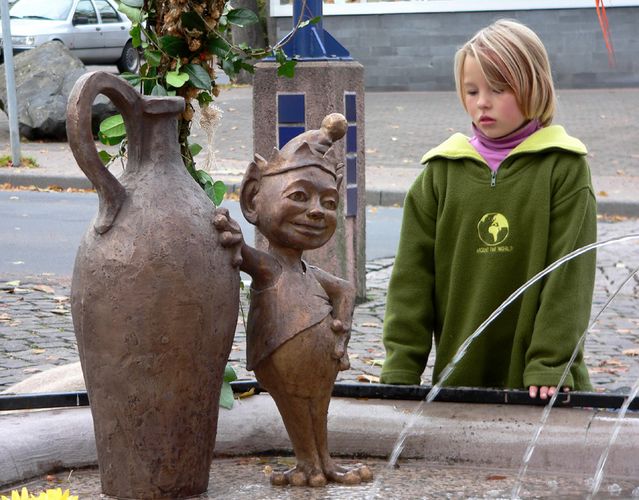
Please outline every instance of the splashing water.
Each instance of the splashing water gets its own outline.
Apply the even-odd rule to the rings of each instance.
[[[601,485],[605,468],[609,453],[616,440],[626,413],[630,405],[639,393],[639,379],[634,385],[629,395],[625,399],[615,423],[612,433],[607,446],[600,456],[595,474],[593,477],[593,484],[591,492],[587,498],[589,500],[596,496]]]
[[[515,484],[511,493],[511,500],[518,499],[522,484],[539,437],[549,417],[551,411],[560,392],[558,389],[546,404],[539,422],[524,454]],[[639,272],[639,267],[632,272],[628,276],[610,296],[606,302],[591,322],[578,341],[557,385],[558,388],[563,386],[568,375],[571,367],[574,362],[587,335],[596,324],[600,316],[607,308],[628,282]]]
[[[535,275],[516,290],[499,306],[489,316],[467,339],[459,348],[454,357],[443,370],[437,383],[433,385],[426,399],[422,401],[407,424],[403,428],[394,447],[387,465],[388,470],[394,467],[404,448],[405,442],[416,422],[423,412],[424,406],[436,398],[448,378],[473,342],[499,315],[507,307],[530,287],[566,262],[578,256],[595,249],[604,247],[612,244],[639,239],[639,233],[634,233],[590,244],[575,250],[556,261]],[[368,498],[375,498],[375,491],[379,491],[381,478],[378,477],[372,486],[372,491]],[[549,406],[555,402],[552,398],[548,405]]]

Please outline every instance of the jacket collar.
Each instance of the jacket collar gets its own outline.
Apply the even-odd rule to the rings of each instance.
[[[561,150],[581,155],[587,155],[587,149],[581,141],[568,135],[563,127],[559,125],[552,125],[540,129],[527,138],[509,153],[508,158],[518,154],[535,153],[551,150]],[[421,163],[425,164],[435,158],[457,159],[470,158],[485,164],[485,161],[469,142],[469,138],[462,133],[455,133],[440,145],[427,152],[421,159]]]

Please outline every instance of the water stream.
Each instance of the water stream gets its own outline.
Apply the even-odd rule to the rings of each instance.
[[[511,494],[511,499],[515,499],[519,498],[520,490],[537,442],[542,431],[558,396],[561,392],[558,390],[553,395],[545,407],[539,422],[522,460],[522,464],[519,470],[516,482]],[[606,302],[593,319],[588,327],[581,336],[574,349],[570,359],[558,383],[557,388],[562,387],[579,352],[581,347],[584,343],[587,335],[596,324],[600,317],[629,281],[639,272],[639,267],[631,273],[628,276],[610,296]]]
[[[614,244],[634,240],[639,240],[639,233],[633,233],[593,243],[577,249],[554,262],[546,268],[535,275],[516,290],[499,306],[488,317],[465,341],[460,347],[451,361],[443,370],[437,383],[433,385],[426,399],[422,401],[407,424],[403,428],[394,447],[387,465],[388,470],[394,468],[400,455],[404,448],[405,442],[417,420],[422,414],[425,406],[436,398],[450,375],[463,357],[470,346],[475,340],[499,314],[530,287],[566,262],[592,250]],[[371,489],[373,493],[379,490],[381,477],[377,477]],[[551,408],[557,396],[553,396],[546,407]]]

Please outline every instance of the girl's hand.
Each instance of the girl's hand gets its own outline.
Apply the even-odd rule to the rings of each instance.
[[[536,386],[529,386],[529,394],[530,398],[534,399],[537,397],[538,391],[540,399],[545,400],[552,397],[555,393],[557,389],[555,386],[543,386],[539,388]],[[569,392],[570,388],[565,386],[563,389],[564,392]]]

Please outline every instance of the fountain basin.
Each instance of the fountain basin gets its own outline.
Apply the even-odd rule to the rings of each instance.
[[[333,454],[346,456],[389,457],[402,428],[410,423],[412,429],[401,457],[422,459],[430,463],[517,470],[544,407],[436,402],[425,406],[413,401],[333,398],[329,413],[329,444]],[[14,411],[0,413],[0,486],[27,480],[55,469],[87,467],[97,464],[92,418],[89,407],[35,411]],[[594,409],[554,408],[535,450],[530,466],[530,470],[594,475],[599,456],[608,443],[616,418],[616,412]],[[277,409],[267,393],[236,401],[233,410],[220,410],[216,448],[216,454],[230,456],[290,453],[290,444]],[[618,439],[609,456],[606,475],[637,480],[639,476],[639,462],[635,459],[639,446],[639,414],[629,413],[623,423]]]

